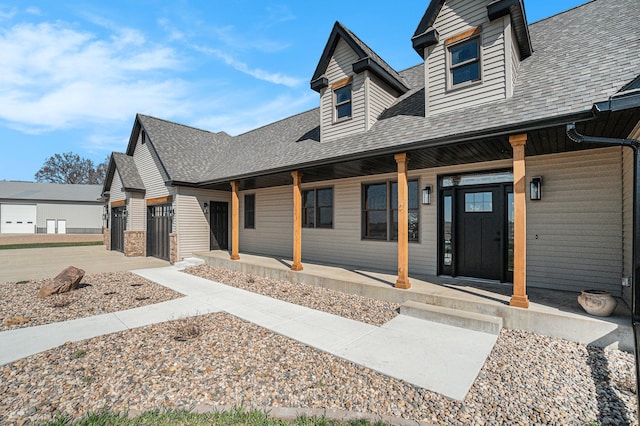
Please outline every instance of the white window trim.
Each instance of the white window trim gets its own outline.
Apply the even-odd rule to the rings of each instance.
[[[339,123],[346,121],[352,120],[353,116],[353,81],[351,77],[343,84],[337,85],[336,87],[332,87],[333,121],[334,124]],[[343,105],[347,103],[345,102],[338,105],[337,100],[336,91],[337,91],[346,87],[350,87],[350,98],[349,102],[351,105],[351,115],[339,118],[338,119],[337,114],[338,106]]]

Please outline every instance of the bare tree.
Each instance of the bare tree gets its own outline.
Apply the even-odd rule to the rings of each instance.
[[[96,167],[90,159],[83,158],[78,155],[71,152],[60,154],[56,154],[45,161],[40,170],[36,173],[34,177],[37,182],[47,182],[65,184],[101,184],[105,178],[108,161],[101,163]]]

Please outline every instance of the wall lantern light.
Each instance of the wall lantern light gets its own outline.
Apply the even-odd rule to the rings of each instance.
[[[534,177],[531,179],[530,186],[530,199],[533,200],[541,200],[542,196],[542,177],[538,176],[539,177]]]
[[[431,204],[431,197],[432,187],[433,186],[429,185],[422,190],[422,203],[423,205],[427,205]]]
[[[209,210],[209,205],[206,201],[203,205],[203,212],[206,214],[208,214]]]

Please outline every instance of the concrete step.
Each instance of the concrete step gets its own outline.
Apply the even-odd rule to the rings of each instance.
[[[205,263],[204,259],[193,257],[189,257],[191,258],[185,258],[181,261],[174,264],[175,267],[179,269],[184,269],[188,267],[200,265]]]
[[[503,326],[503,321],[501,317],[492,316],[439,306],[421,303],[413,301],[407,301],[400,305],[400,314],[444,324],[492,334],[498,335]]]

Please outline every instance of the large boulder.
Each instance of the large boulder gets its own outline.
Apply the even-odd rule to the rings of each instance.
[[[69,266],[53,279],[45,282],[40,289],[37,295],[40,298],[48,297],[53,294],[59,294],[71,291],[77,288],[85,274],[84,270],[71,266]]]

